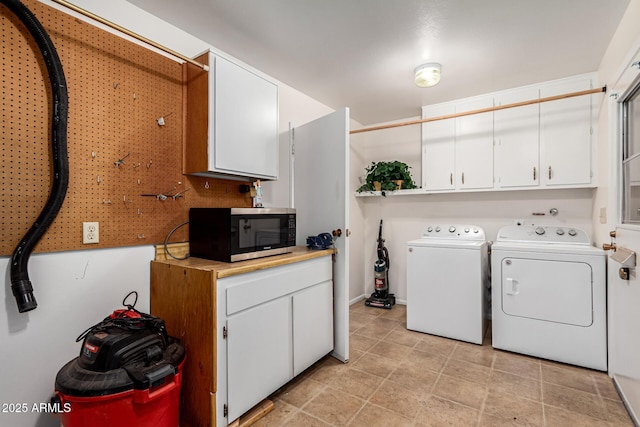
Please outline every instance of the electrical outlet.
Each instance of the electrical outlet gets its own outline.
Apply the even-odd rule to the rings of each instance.
[[[95,244],[99,243],[99,222],[83,222],[83,244]]]

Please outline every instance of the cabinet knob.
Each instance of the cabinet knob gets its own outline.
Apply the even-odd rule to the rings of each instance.
[[[609,243],[611,244],[605,243],[602,246],[603,250],[607,251],[612,250],[615,252],[617,248],[615,243]]]
[[[340,237],[342,235],[342,231],[341,229],[337,229],[332,231],[332,235],[335,237]]]
[[[616,236],[616,231],[614,230],[609,232],[610,237],[615,238]]]

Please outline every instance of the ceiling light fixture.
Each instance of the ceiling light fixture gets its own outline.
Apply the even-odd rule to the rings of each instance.
[[[441,75],[441,65],[438,63],[426,63],[419,66],[415,69],[415,81],[416,85],[423,88],[430,87],[434,86],[439,83]]]

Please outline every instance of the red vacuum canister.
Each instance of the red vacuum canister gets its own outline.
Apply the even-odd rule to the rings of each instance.
[[[51,401],[60,409],[61,425],[65,427],[104,427],[125,426],[148,427],[178,427],[182,370],[186,356],[184,348],[180,341],[167,335],[164,321],[154,316],[142,313],[129,306],[128,308],[116,310],[101,322],[85,331],[76,341],[84,339],[79,356],[66,364],[57,374],[55,384],[55,394]]]

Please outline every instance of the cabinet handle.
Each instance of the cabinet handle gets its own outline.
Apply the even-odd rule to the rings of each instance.
[[[536,181],[536,168],[534,165],[533,170],[533,180]]]
[[[453,173],[450,173],[450,185],[454,184],[453,183]]]
[[[461,176],[462,180],[462,184],[464,184],[464,172],[462,172],[462,178]]]
[[[548,177],[550,181],[552,177],[552,168],[553,167],[549,166],[548,171]]]

